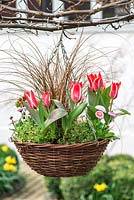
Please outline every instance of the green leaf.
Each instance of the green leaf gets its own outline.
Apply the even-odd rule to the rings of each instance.
[[[94,200],[93,194],[89,194],[91,195],[88,197],[88,200]]]
[[[105,89],[104,90],[101,94],[100,102],[102,102],[100,104],[104,106],[108,112],[109,109],[108,109],[110,105],[110,99],[109,95],[111,87],[110,85],[109,87],[108,87]]]
[[[96,119],[96,118],[95,114],[96,110],[94,106],[89,106],[91,105],[87,106],[87,116],[88,118],[94,120],[92,119]]]
[[[120,109],[120,111],[124,114],[131,115],[131,113],[124,109]]]
[[[40,124],[43,129],[44,127],[44,122],[45,120],[48,116],[48,112],[47,112],[45,107],[44,106],[42,102],[42,100],[40,100],[39,103],[39,113],[38,111],[39,116]]]
[[[61,108],[56,108],[55,110],[51,111],[49,115],[47,120],[45,122],[45,129],[47,127],[54,122],[63,117],[67,115],[68,114],[66,110]]]
[[[83,112],[87,105],[87,103],[83,103],[81,104],[74,109],[69,115],[68,117],[67,124],[66,128],[69,129],[70,129],[71,126],[73,121]]]
[[[106,124],[109,124],[111,122],[112,118],[109,114],[105,113],[104,116],[104,117]]]
[[[63,105],[59,100],[53,99],[54,102],[57,107],[60,108],[65,109]]]
[[[41,126],[39,118],[38,111],[34,109],[31,109],[27,103],[25,102],[24,101],[24,105],[29,112],[32,118],[35,122],[37,125]]]
[[[67,126],[68,116],[66,116],[62,118],[62,126],[63,130],[66,130]]]
[[[100,87],[97,91],[95,103],[95,106],[100,104],[100,102],[101,92]]]
[[[70,107],[71,111],[73,111],[75,104],[76,103],[71,100],[70,101]]]
[[[96,96],[95,92],[92,92],[88,87],[88,104],[92,106],[93,105],[95,105],[96,97]]]
[[[111,194],[105,194],[101,197],[105,200],[114,200]]]
[[[108,132],[105,134],[105,138],[111,138],[115,136],[116,135],[112,132]]]

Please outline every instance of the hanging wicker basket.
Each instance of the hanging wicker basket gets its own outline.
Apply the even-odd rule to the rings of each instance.
[[[109,142],[108,140],[100,140],[102,141],[91,142],[76,144],[69,145],[51,144],[38,144],[26,142],[14,142],[19,152],[26,163],[34,170],[38,173],[45,176],[56,177],[63,177],[80,176],[84,175],[88,172],[94,167],[95,167],[98,161],[101,157]]]

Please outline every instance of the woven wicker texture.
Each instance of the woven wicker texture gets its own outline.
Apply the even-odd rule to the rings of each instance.
[[[101,2],[104,3],[110,3],[115,2],[119,2],[119,0],[97,0],[97,3]]]
[[[36,144],[24,142],[25,143],[15,142],[14,142],[19,152],[26,163],[34,170],[38,173],[45,176],[58,177],[62,177],[79,176],[84,175],[88,172],[94,167],[95,167],[98,161],[102,155],[107,146],[108,142],[107,140],[101,140],[103,141],[95,142],[91,142],[80,144],[67,145],[51,144]]]

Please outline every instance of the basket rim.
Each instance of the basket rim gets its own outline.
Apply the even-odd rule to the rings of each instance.
[[[107,143],[108,143],[111,141],[107,139],[95,140],[97,141],[91,141],[83,143],[67,144],[53,144],[49,143],[51,144],[45,143],[37,143],[27,142],[23,142],[15,141],[11,136],[11,141],[14,143],[19,145],[20,144],[28,146],[44,147],[60,148],[61,148],[76,147],[74,146],[79,147],[81,147],[87,145],[91,145],[89,146],[96,145],[101,145]]]

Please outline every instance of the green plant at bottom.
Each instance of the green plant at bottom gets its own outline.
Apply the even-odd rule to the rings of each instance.
[[[23,187],[24,183],[24,179],[19,173],[19,164],[17,156],[14,150],[13,150],[6,145],[5,144],[1,144],[0,147],[0,198],[3,199],[4,197],[14,193],[14,192],[18,190],[22,187]]]
[[[57,195],[53,196],[61,200],[67,200],[71,199],[76,200],[134,200],[134,158],[128,155],[115,155],[113,156],[104,156],[98,164],[91,172],[84,176],[79,177],[65,178],[58,179],[58,182],[55,182],[55,187],[51,188],[51,194],[57,193],[57,187],[60,192],[60,196]],[[48,185],[48,190],[50,189],[51,183]],[[55,179],[51,178],[51,182],[55,181]]]
[[[60,189],[61,178],[55,177],[56,178],[50,177],[45,177],[45,184],[47,187],[49,192],[53,198],[62,199],[63,199],[62,193]]]

